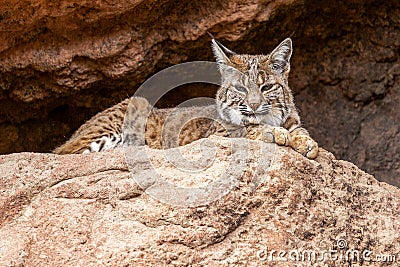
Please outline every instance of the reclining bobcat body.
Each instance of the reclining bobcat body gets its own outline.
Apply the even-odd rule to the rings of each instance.
[[[288,84],[288,77],[290,70],[290,59],[292,52],[292,43],[290,38],[286,39],[268,55],[254,55],[236,54],[213,39],[212,44],[213,51],[222,77],[221,86],[217,92],[215,105],[203,107],[193,107],[170,109],[157,109],[152,107],[146,99],[138,97],[128,98],[116,105],[99,113],[80,127],[67,142],[53,151],[59,154],[84,153],[102,151],[124,145],[148,145],[155,148],[166,148],[180,146],[214,134],[231,137],[245,137],[290,146],[295,150],[309,158],[315,158],[318,153],[318,145],[301,126],[300,118],[294,103],[293,96]]]

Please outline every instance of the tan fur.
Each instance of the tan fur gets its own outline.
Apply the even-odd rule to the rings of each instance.
[[[78,154],[83,153],[85,149],[87,149],[91,142],[96,139],[100,136],[107,132],[121,132],[123,120],[126,112],[126,109],[129,103],[129,99],[125,99],[125,100],[112,107],[109,108],[97,114],[80,127],[71,137],[67,142],[53,150],[54,153],[59,154]]]
[[[288,82],[290,67],[289,61],[292,52],[291,40],[286,38],[270,55],[238,55],[213,40],[213,50],[222,75],[222,84],[216,95],[216,105],[201,107],[191,107],[175,109],[156,109],[150,106],[146,99],[136,97],[128,99],[96,115],[79,128],[67,142],[54,150],[54,153],[63,154],[100,151],[122,145],[142,145],[146,144],[151,147],[160,149],[181,146],[213,134],[222,136],[237,137],[243,137],[277,143],[279,145],[289,146],[308,158],[315,158],[318,153],[318,145],[301,126],[300,120]]]

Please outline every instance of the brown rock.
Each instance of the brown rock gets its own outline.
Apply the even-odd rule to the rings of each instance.
[[[27,151],[48,152],[63,142],[86,120],[96,113],[131,95],[146,78],[168,66],[190,60],[213,60],[207,31],[212,33],[231,49],[244,53],[267,53],[283,39],[292,35],[294,50],[290,82],[305,125],[320,144],[340,158],[353,162],[379,179],[400,186],[400,155],[399,151],[400,135],[396,122],[400,120],[398,109],[400,98],[399,89],[400,5],[398,0],[378,1],[356,0],[339,2],[306,0],[263,1],[259,0],[243,1],[234,0],[226,1],[81,1],[7,0],[0,2],[0,137],[0,153]],[[214,96],[215,86],[183,86],[160,100],[159,106],[173,106],[186,99],[197,96]]]
[[[291,257],[295,257],[294,250],[301,253],[307,250],[323,251],[338,250],[337,255],[344,254],[343,260],[317,261],[314,266],[346,266],[345,253],[348,249],[373,252],[364,262],[354,261],[352,266],[380,266],[386,263],[366,262],[378,255],[396,255],[395,267],[400,261],[400,189],[380,182],[351,163],[335,159],[332,154],[321,149],[316,161],[309,160],[289,148],[253,141],[212,137],[175,149],[163,151],[142,147],[125,150],[132,176],[124,159],[124,151],[119,149],[103,153],[61,156],[49,154],[24,153],[0,156],[0,266],[229,266],[294,266],[312,264],[293,261],[286,255],[288,262],[282,262],[268,258],[272,250],[290,252]],[[159,181],[154,180],[153,169],[166,180],[178,185],[190,187],[201,185],[206,186],[222,177],[222,183],[229,180],[237,183],[226,194],[209,203],[196,207],[173,206],[157,200],[168,195],[167,191],[156,191]],[[149,183],[142,188],[138,186],[134,179],[149,177]],[[230,180],[232,170],[240,171],[240,175]],[[174,194],[170,201],[178,200],[182,195]],[[216,155],[211,162],[203,159],[210,155]],[[204,168],[197,172],[187,168]],[[180,153],[186,161],[177,157]],[[145,158],[151,158],[151,165]]]

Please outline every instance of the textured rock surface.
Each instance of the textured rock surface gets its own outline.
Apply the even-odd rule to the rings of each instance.
[[[271,166],[265,158],[256,156],[262,143],[252,140],[249,155],[244,161],[248,166],[243,175],[238,178],[239,184],[223,197],[208,205],[193,208],[175,207],[161,203],[138,187],[130,175],[122,150],[84,155],[59,156],[50,154],[23,153],[0,156],[0,266],[7,266],[229,266],[295,266],[296,262],[260,261],[264,252],[284,250],[288,252],[295,249],[300,252],[312,249],[320,251],[338,248],[337,240],[346,240],[349,249],[368,250],[372,251],[371,259],[380,254],[397,256],[400,261],[400,189],[380,182],[351,163],[335,159],[332,154],[322,150],[316,161],[310,161],[288,148],[264,144],[267,158],[275,151]],[[164,152],[142,148],[134,148],[141,155],[148,154],[160,175],[177,183],[186,182],[201,183],[220,178],[226,171],[226,162],[243,152],[232,148],[231,141],[240,146],[248,144],[244,139],[213,138],[216,158],[204,171],[184,174],[164,158]],[[187,160],[198,162],[201,140],[179,148]],[[134,175],[145,175],[148,171],[145,161],[139,158],[131,162],[140,172]],[[326,260],[314,266],[347,266],[346,262]],[[255,189],[253,176],[263,182]],[[361,266],[380,266],[379,262],[365,263]],[[361,262],[354,262],[352,266],[359,266]]]
[[[138,85],[155,72],[173,64],[193,60],[212,60],[209,38],[205,31],[210,31],[225,44],[239,52],[266,53],[287,36],[292,35],[295,51],[293,56],[291,82],[305,125],[321,145],[331,151],[339,158],[353,162],[379,179],[399,185],[400,169],[400,134],[398,125],[392,122],[400,121],[398,105],[400,98],[399,73],[400,5],[398,0],[379,1],[363,0],[340,1],[333,5],[330,1],[296,0],[268,1],[255,0],[247,1],[233,0],[227,1],[81,1],[8,0],[0,2],[0,106],[0,153],[24,151],[47,152],[68,138],[76,128],[95,113],[133,94]],[[166,96],[161,102],[160,106],[173,105],[192,96],[213,96],[216,87],[198,86],[194,89],[186,87]]]

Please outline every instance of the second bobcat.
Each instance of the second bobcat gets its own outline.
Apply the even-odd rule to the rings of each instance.
[[[212,38],[212,47],[222,79],[220,87],[217,92],[214,105],[203,107],[192,107],[169,109],[157,109],[152,107],[146,99],[138,97],[129,98],[97,114],[79,128],[68,141],[53,151],[58,154],[86,153],[103,151],[124,145],[148,145],[154,148],[168,148],[184,145],[199,139],[214,135],[230,137],[243,137],[271,142],[291,147],[296,151],[311,159],[315,158],[318,153],[318,145],[301,126],[301,121],[294,103],[293,96],[288,84],[288,77],[290,70],[290,60],[292,53],[292,40],[288,37],[269,54],[263,55],[236,54]]]

